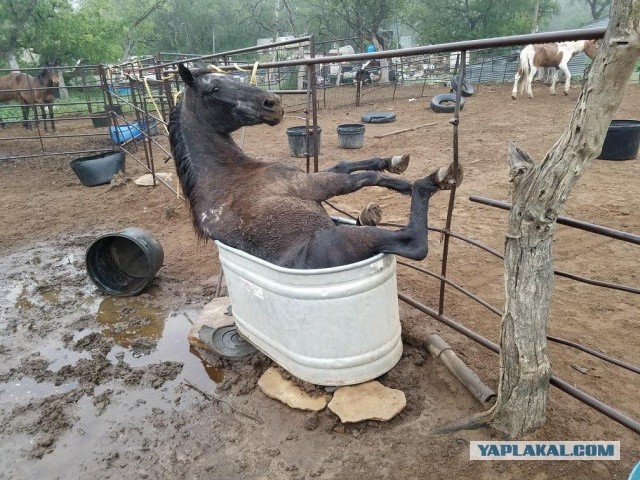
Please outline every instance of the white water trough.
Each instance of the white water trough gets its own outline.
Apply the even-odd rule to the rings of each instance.
[[[237,328],[241,335],[294,376],[317,385],[347,385],[361,383],[375,378],[389,371],[399,360],[402,352],[401,331],[398,306],[395,255],[380,254],[355,264],[329,268],[308,270],[282,268],[216,241],[225,276]]]

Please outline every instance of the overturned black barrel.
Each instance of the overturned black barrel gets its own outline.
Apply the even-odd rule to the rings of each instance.
[[[87,250],[85,258],[88,275],[97,287],[107,294],[119,296],[128,296],[140,294],[150,284],[163,263],[164,257],[162,246],[152,233],[144,229],[131,227],[118,232],[104,235],[95,240]]]
[[[627,160],[636,158],[640,147],[640,121],[634,120],[612,120],[608,129],[601,152],[597,158],[607,160]]]

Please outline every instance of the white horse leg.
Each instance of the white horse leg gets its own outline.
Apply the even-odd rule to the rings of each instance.
[[[569,94],[571,75],[570,71],[567,64],[563,64],[559,67],[564,73],[566,78],[565,79],[564,94],[567,95]]]
[[[521,71],[519,68],[515,75],[515,79],[513,88],[512,93],[512,98],[516,100],[518,87],[521,78],[522,76]]]
[[[526,88],[527,86],[527,94],[529,98],[533,98],[532,87],[533,78],[534,78],[538,67],[532,66],[530,71],[527,77]]]
[[[555,88],[558,76],[558,70],[554,68],[553,70],[551,83],[550,90],[551,95],[556,95],[556,91]]]

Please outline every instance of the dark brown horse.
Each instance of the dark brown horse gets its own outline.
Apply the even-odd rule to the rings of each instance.
[[[308,174],[293,166],[256,160],[245,154],[233,140],[230,134],[241,127],[263,123],[274,126],[282,120],[284,111],[279,98],[274,94],[237,82],[224,75],[189,69],[179,64],[179,73],[185,84],[180,103],[172,112],[170,122],[170,139],[177,170],[183,190],[190,203],[195,227],[200,236],[215,239],[272,263],[285,267],[306,269],[339,266],[363,260],[382,252],[395,254],[414,259],[423,259],[427,254],[427,221],[429,200],[432,194],[460,182],[462,172],[454,174],[452,166],[441,168],[414,183],[380,174],[383,169],[398,174],[406,168],[409,156],[380,158],[350,163],[342,162],[327,171]],[[324,200],[355,191],[366,186],[382,186],[411,196],[410,220],[406,227],[396,231],[370,226],[335,225],[320,203]]]
[[[0,77],[0,102],[4,102],[15,100],[21,103],[23,118],[23,126],[28,129],[32,128],[29,118],[29,110],[32,105],[34,112],[35,123],[38,124],[38,114],[37,107],[40,106],[44,122],[45,132],[47,129],[45,106],[48,108],[52,131],[55,130],[53,111],[54,93],[59,83],[59,75],[53,66],[47,66],[36,76],[31,76],[25,73],[19,73],[15,72],[5,76]],[[4,123],[0,118],[0,123],[4,128]]]

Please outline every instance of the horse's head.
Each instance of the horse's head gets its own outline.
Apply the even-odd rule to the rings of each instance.
[[[215,73],[205,70],[189,70],[184,64],[179,64],[178,69],[180,75],[186,86],[184,103],[200,118],[208,123],[221,133],[229,133],[243,126],[255,125],[265,123],[272,126],[278,124],[283,118],[284,110],[278,96],[255,87],[241,83],[224,74]]]
[[[58,72],[54,65],[47,64],[41,75],[43,79],[43,84],[56,87],[59,85],[60,77]]]
[[[597,44],[597,40],[586,40],[584,43],[584,51],[587,56],[592,60],[594,60],[597,53],[598,48]]]

